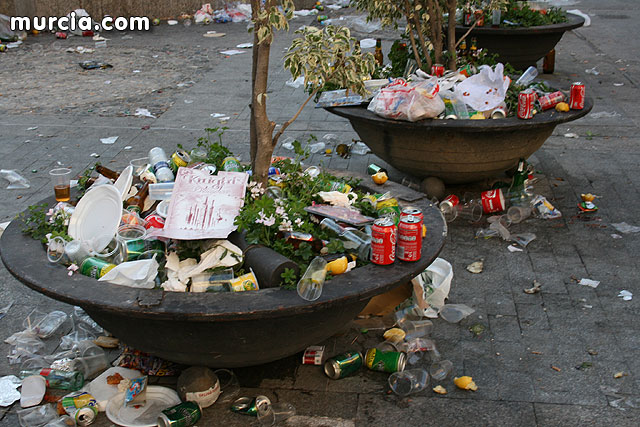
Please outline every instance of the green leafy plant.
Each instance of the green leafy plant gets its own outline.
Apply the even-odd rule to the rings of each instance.
[[[55,237],[59,236],[68,241],[72,240],[67,233],[68,220],[71,215],[62,210],[52,215],[47,204],[41,204],[29,206],[26,213],[20,214],[15,218],[23,222],[22,231],[33,238],[46,244],[48,241],[47,234],[51,237]]]
[[[225,158],[233,156],[233,153],[226,147],[222,143],[222,138],[225,131],[229,128],[225,127],[217,127],[213,128],[205,128],[206,135],[198,139],[197,146],[206,152],[206,156],[205,163],[213,164],[220,170],[222,167],[222,163]],[[215,134],[217,141],[213,140]]]
[[[282,282],[281,288],[282,287],[285,289],[291,290],[296,289],[298,279],[298,275],[294,269],[285,268],[285,271],[281,274]]]

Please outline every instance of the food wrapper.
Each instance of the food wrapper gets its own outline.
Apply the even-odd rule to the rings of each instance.
[[[146,405],[146,393],[148,376],[137,378],[131,380],[131,383],[125,392],[124,405],[125,407],[142,406]]]

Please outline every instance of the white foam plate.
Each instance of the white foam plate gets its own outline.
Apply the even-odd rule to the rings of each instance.
[[[133,179],[133,166],[129,165],[123,170],[118,178],[115,182],[114,185],[121,195],[122,201],[126,200],[126,199],[131,188],[132,183]]]
[[[157,426],[157,419],[162,410],[179,404],[181,401],[177,393],[173,390],[166,387],[156,386],[147,386],[146,403],[143,407],[135,408],[129,408],[124,406],[124,393],[119,393],[109,400],[106,410],[106,415],[110,421],[120,426],[127,427],[153,427]]]
[[[131,379],[138,378],[143,375],[139,372],[141,371],[119,367],[111,367],[96,378],[83,388],[83,390],[88,392],[98,401],[98,409],[102,412],[106,411],[106,407],[110,399],[119,393],[117,385],[111,385],[107,384],[107,379],[108,377],[117,373],[121,375],[122,377]]]
[[[112,237],[116,234],[120,221],[122,213],[122,198],[120,192],[112,185],[102,185],[87,192],[79,201],[70,219],[69,224],[68,233],[73,238],[85,242],[93,242],[93,249],[98,252],[103,250],[109,243]]]

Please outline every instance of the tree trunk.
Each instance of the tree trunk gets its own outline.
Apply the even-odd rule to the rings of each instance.
[[[268,72],[270,51],[271,37],[258,44],[256,66],[256,78],[253,86],[252,101],[252,114],[254,121],[254,125],[256,136],[256,152],[252,160],[253,180],[261,183],[266,186],[268,175],[268,171],[271,161],[272,154],[275,147],[273,143],[273,133],[275,124],[268,119],[266,107],[267,102],[266,95],[268,83]]]
[[[449,12],[448,21],[448,36],[447,34],[449,56],[448,67],[451,70],[456,70],[457,68],[456,59],[457,61],[456,48],[455,32],[456,22],[456,12],[457,0],[447,0],[448,14]]]
[[[252,53],[252,100],[249,105],[250,111],[250,157],[252,164],[252,168],[255,167],[254,163],[254,159],[256,158],[258,146],[257,137],[257,133],[255,123],[255,118],[253,112],[253,95],[255,92],[255,84],[257,71],[258,49],[258,40],[256,32],[254,30],[254,35]]]

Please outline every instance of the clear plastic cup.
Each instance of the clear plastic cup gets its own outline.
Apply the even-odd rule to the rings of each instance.
[[[451,373],[453,369],[453,365],[451,361],[447,360],[438,360],[433,363],[430,367],[429,371],[432,378],[436,381],[441,381],[448,377]]]
[[[429,374],[425,369],[417,368],[394,373],[389,376],[388,382],[392,391],[400,396],[407,396],[411,394],[417,393],[425,389],[429,383]]]
[[[258,406],[257,418],[260,425],[269,427],[274,426],[291,417],[296,414],[296,409],[292,404],[285,402],[279,402]]]
[[[240,393],[240,386],[239,381],[237,377],[232,370],[225,369],[219,369],[214,371],[220,382],[220,389],[221,393],[217,401],[228,405],[237,399],[236,398]]]
[[[56,201],[61,202],[65,202],[70,200],[70,187],[71,169],[67,168],[55,168],[50,171],[49,174],[51,177],[55,195]]]
[[[100,355],[95,355],[83,357],[78,357],[73,360],[73,370],[82,372],[85,378],[91,378],[95,376],[105,370],[109,367],[109,363],[105,355],[104,354]]]
[[[527,218],[532,215],[532,209],[527,206],[511,206],[508,210],[506,215],[510,219],[511,223],[516,224],[521,222]]]
[[[315,301],[321,296],[324,282],[326,277],[326,260],[320,257],[316,257],[310,264],[302,277],[297,284],[297,291],[300,297],[308,301]]]
[[[430,320],[414,320],[402,319],[398,322],[398,326],[403,329],[406,333],[405,338],[408,341],[413,339],[430,335],[433,329],[433,322]]]
[[[131,159],[130,164],[133,168],[133,172],[134,176],[138,176],[148,168],[150,164],[149,163],[149,157],[141,157],[143,158]]]

